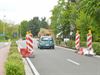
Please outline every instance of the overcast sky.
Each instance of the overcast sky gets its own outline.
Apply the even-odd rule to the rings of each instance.
[[[2,19],[16,23],[18,23],[22,21],[23,20],[29,20],[36,16],[42,17],[46,16],[45,17],[49,18],[51,14],[50,10],[53,9],[54,5],[56,5],[58,0],[0,0],[0,19]]]

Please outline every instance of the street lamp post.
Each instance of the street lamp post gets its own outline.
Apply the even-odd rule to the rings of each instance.
[[[5,32],[6,34],[5,29],[5,16],[6,18],[5,14],[3,17],[4,21],[3,29],[4,41],[5,39],[5,34],[6,36]]]

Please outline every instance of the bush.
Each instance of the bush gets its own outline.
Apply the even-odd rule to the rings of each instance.
[[[98,55],[100,55],[100,43],[98,42],[93,42],[92,45],[93,48],[95,53]],[[85,42],[81,42],[81,47],[87,47],[87,43]]]
[[[59,39],[56,39],[55,43],[56,41],[56,45],[60,45],[61,43],[61,39],[57,38]]]
[[[66,45],[66,47],[75,48],[75,42],[71,40],[72,41],[69,41],[65,43]]]
[[[100,55],[100,42],[94,42],[93,45],[94,52],[98,55]]]
[[[22,37],[23,40],[26,40],[26,37]]]
[[[24,67],[22,59],[17,49],[17,46],[15,42],[12,42],[10,50],[8,56],[7,60],[5,64],[6,75],[25,75]]]
[[[80,42],[80,46],[83,47],[87,47],[87,43],[85,42]]]
[[[6,75],[25,75],[23,68],[25,66],[21,65],[24,64],[20,61],[16,61],[12,59],[8,61],[7,62],[5,68],[6,66]]]
[[[98,42],[93,42],[92,45],[93,48],[95,53],[98,55],[100,55],[100,43]],[[81,46],[83,47],[87,47],[87,43],[85,42],[81,42]]]
[[[92,43],[94,51],[97,55],[100,55],[100,42],[94,42]],[[62,44],[63,44],[63,45],[69,48],[74,48],[75,50],[75,41],[68,41],[67,43],[66,41],[65,45],[64,44],[64,43],[60,43]],[[80,43],[81,47],[87,47],[87,42],[82,42]],[[60,46],[62,46],[61,44]]]

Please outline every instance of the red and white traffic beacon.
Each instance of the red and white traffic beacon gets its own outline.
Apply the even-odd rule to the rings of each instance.
[[[23,58],[24,56],[24,58],[29,56],[28,47],[28,40],[29,32],[26,32],[26,47],[24,48],[20,48],[20,51]]]
[[[80,36],[79,31],[77,31],[75,41],[75,47],[78,51],[80,47]]]
[[[26,56],[29,57],[27,56],[32,56],[33,52],[33,36],[31,32],[29,32],[31,31],[27,32],[26,37],[26,46],[27,52]]]
[[[90,29],[89,32],[87,35],[87,45],[88,49],[87,47],[88,53],[87,55],[94,55],[95,54],[92,47],[92,34]]]
[[[26,35],[26,48],[22,48],[20,49],[22,57],[25,57],[23,58],[28,57],[32,56],[33,52],[33,34],[32,36],[31,32],[27,32]]]
[[[79,31],[77,31],[75,41],[75,48],[78,50],[76,52],[81,55],[83,55],[83,49],[84,48],[80,47],[80,36]]]
[[[28,47],[29,56],[31,56],[33,53],[33,36],[31,32],[29,32],[28,37],[28,45],[25,47]]]

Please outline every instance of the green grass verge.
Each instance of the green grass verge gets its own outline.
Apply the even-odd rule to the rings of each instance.
[[[5,64],[6,75],[25,75],[24,65],[21,57],[20,54],[17,49],[17,44],[14,42],[12,42],[10,50],[8,56],[7,60]]]

